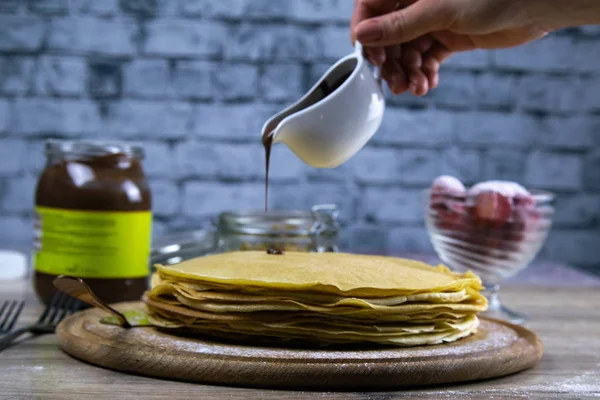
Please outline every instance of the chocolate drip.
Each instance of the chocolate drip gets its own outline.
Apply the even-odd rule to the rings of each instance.
[[[273,139],[273,131],[268,134],[263,136],[262,141],[265,151],[265,197],[264,208],[266,213],[268,210],[268,196],[269,176],[269,172],[270,160],[271,150]]]
[[[273,131],[268,134],[263,136],[262,141],[265,151],[265,198],[264,207],[266,213],[268,210],[268,197],[269,175],[269,171],[271,150],[273,139]],[[275,255],[279,255],[283,254],[283,251],[270,246],[267,250],[267,254]]]

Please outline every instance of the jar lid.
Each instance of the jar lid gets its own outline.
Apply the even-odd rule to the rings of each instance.
[[[62,156],[73,155],[87,157],[102,156],[114,154],[124,154],[132,156],[140,160],[144,158],[144,153],[143,148],[139,145],[131,143],[119,141],[106,141],[84,140],[60,140],[53,139],[45,141],[45,151],[48,156]]]

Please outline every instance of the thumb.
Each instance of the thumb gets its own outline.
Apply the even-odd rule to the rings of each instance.
[[[387,46],[399,44],[407,42],[429,33],[447,28],[450,24],[452,16],[446,2],[442,0],[430,1],[424,0],[420,0],[406,8],[394,11],[379,17],[373,18],[363,21],[356,26],[355,31],[355,38],[364,45],[373,46]]]

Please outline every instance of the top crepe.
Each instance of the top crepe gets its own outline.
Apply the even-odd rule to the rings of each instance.
[[[223,289],[233,286],[242,287],[246,290],[263,291],[271,291],[275,289],[294,290],[375,298],[420,293],[443,292],[452,292],[468,289],[478,291],[482,288],[480,279],[469,271],[463,274],[454,273],[442,265],[435,267],[417,261],[398,258],[340,253],[319,253],[287,252],[283,255],[270,255],[262,251],[240,251],[200,257],[171,266],[156,265],[161,276],[170,276],[178,280],[223,285]]]

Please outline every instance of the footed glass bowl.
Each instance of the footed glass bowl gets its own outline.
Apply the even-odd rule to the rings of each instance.
[[[523,315],[505,308],[501,303],[498,294],[501,282],[526,267],[535,257],[544,243],[552,224],[554,196],[550,192],[532,191],[532,197],[526,200],[501,198],[476,198],[465,195],[442,194],[426,190],[424,195],[426,227],[433,246],[439,258],[452,269],[461,272],[470,270],[480,276],[485,287],[485,294],[489,301],[489,309],[483,314],[520,324],[527,320]]]

